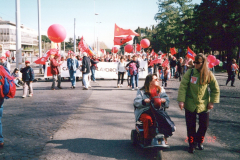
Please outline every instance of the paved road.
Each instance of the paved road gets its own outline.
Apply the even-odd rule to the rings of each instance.
[[[130,91],[126,86],[120,89],[116,88],[116,81],[110,80],[100,80],[96,83],[92,83],[92,89],[87,91],[82,90],[81,86],[81,82],[77,82],[77,88],[73,90],[69,88],[71,82],[63,82],[63,90],[50,91],[51,82],[38,82],[34,83],[34,97],[21,99],[22,91],[21,87],[17,91],[16,98],[12,99],[6,100],[4,104],[4,113],[2,121],[3,125],[3,132],[5,140],[5,148],[0,150],[0,159],[47,159],[51,160],[60,159],[82,159],[86,160],[117,159],[140,160],[155,159],[151,151],[142,149],[138,147],[133,147],[130,143],[130,133],[134,126],[134,119],[132,103],[137,91]],[[204,151],[197,151],[194,155],[187,153],[186,130],[184,116],[184,111],[179,110],[176,100],[179,83],[176,79],[169,81],[169,85],[166,89],[171,101],[168,113],[177,126],[177,131],[169,140],[171,148],[164,151],[164,158],[173,160],[182,159],[240,159],[239,146],[239,134],[240,130],[239,117],[240,117],[239,94],[240,80],[236,81],[236,88],[224,86],[226,77],[222,74],[216,74],[221,90],[221,103],[216,105],[214,110],[211,112],[210,123]],[[143,81],[140,81],[140,85],[143,85]]]

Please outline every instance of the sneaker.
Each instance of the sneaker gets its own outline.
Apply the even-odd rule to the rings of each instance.
[[[90,88],[93,87],[89,85],[88,87]]]
[[[29,94],[29,97],[32,97],[33,95],[34,94]]]
[[[75,86],[73,86],[73,89],[75,89]]]
[[[139,87],[136,87],[137,90]]]
[[[120,84],[119,85],[118,83],[117,88],[120,88]]]
[[[22,98],[25,98],[26,96],[27,95],[23,95]]]
[[[58,87],[60,89],[64,89],[62,87]]]
[[[121,84],[120,87],[123,87],[123,84]]]
[[[132,88],[132,92],[133,91],[136,89]]]
[[[84,87],[83,90],[87,90],[89,89]]]
[[[56,90],[53,88],[51,88],[51,90]]]
[[[236,87],[233,85],[231,85],[231,87]]]

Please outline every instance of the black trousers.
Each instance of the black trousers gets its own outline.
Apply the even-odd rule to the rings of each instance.
[[[197,112],[191,112],[185,109],[185,117],[187,128],[187,134],[188,138],[189,146],[191,146],[195,143],[193,142],[202,143],[203,143],[205,134],[209,125],[209,112],[195,113]],[[197,114],[199,117],[199,127],[196,133],[196,118]]]
[[[230,73],[232,74],[228,74],[228,78],[226,82],[226,86],[230,80],[231,81],[231,85],[232,87],[235,81],[235,75],[237,74],[233,73]]]
[[[120,80],[121,80],[121,84],[123,84],[124,78],[124,72],[118,72],[118,84],[120,84]]]

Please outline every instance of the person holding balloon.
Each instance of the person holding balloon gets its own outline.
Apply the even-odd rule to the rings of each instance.
[[[178,96],[177,100],[179,103],[179,107],[182,111],[183,107],[185,110],[185,116],[189,146],[188,153],[194,153],[196,146],[198,146],[199,150],[204,150],[203,143],[205,134],[209,125],[209,118],[210,110],[214,108],[214,103],[219,103],[220,95],[220,91],[218,83],[215,77],[212,73],[208,68],[206,56],[200,53],[195,58],[194,62],[195,68],[193,69],[189,69],[184,75],[181,81],[180,86],[178,92]],[[199,127],[196,133],[196,118],[198,114],[199,120]],[[210,88],[210,92],[208,91],[208,87]]]
[[[236,61],[234,58],[232,61],[231,68],[228,72],[228,80],[227,78],[226,85],[227,85],[230,80],[231,82],[231,86],[234,87],[236,87],[234,85],[236,73],[239,68],[237,64],[236,65]]]
[[[78,61],[75,57],[75,53],[73,52],[70,53],[70,58],[67,59],[67,66],[69,71],[70,79],[72,86],[70,87],[74,89],[76,85],[76,72],[79,65]]]

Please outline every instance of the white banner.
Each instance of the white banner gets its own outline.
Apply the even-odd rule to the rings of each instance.
[[[98,66],[98,70],[95,70],[95,78],[98,79],[117,79],[118,77],[117,73],[116,75],[117,67],[119,62],[100,62],[96,65]],[[144,79],[145,79],[148,74],[148,72],[147,61],[140,61],[139,74],[139,78]],[[67,67],[67,61],[64,61],[60,68],[61,68],[61,77],[69,77],[69,71]],[[51,73],[48,72],[51,72],[50,65],[50,64],[51,63],[47,62],[45,67],[46,67],[44,75],[44,78],[48,78],[52,77]],[[82,73],[80,70],[82,62],[80,60],[79,62],[79,66],[77,70],[76,76],[78,77],[82,77]],[[127,72],[124,76],[125,80],[127,77]]]

